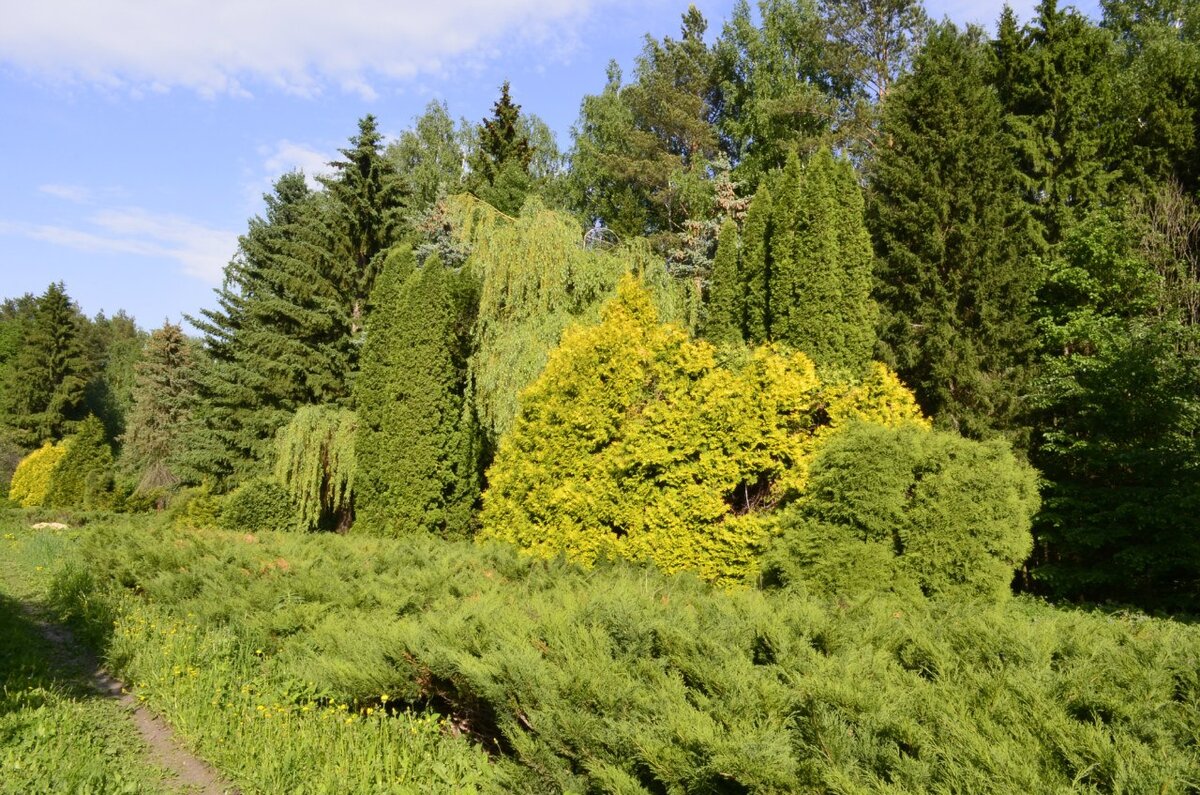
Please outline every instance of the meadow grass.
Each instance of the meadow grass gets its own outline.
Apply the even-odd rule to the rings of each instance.
[[[155,793],[167,791],[165,772],[150,765],[127,713],[115,702],[92,692],[81,674],[59,659],[59,654],[35,624],[36,607],[45,596],[57,561],[72,542],[65,534],[48,532],[31,534],[6,522],[0,536],[0,794],[25,795],[37,793]]]
[[[409,711],[399,704],[365,706],[322,696],[306,683],[274,677],[265,650],[240,641],[230,626],[202,625],[194,616],[169,604],[147,600],[123,589],[90,591],[78,588],[97,566],[81,557],[75,539],[117,530],[135,537],[140,529],[125,519],[98,519],[74,533],[26,530],[22,515],[13,513],[1,520],[7,543],[43,553],[28,554],[11,564],[23,579],[52,583],[59,614],[93,645],[104,650],[109,667],[127,682],[139,701],[169,722],[183,743],[210,762],[245,793],[313,793],[358,792],[387,793],[486,792],[500,789],[486,753],[451,735],[444,721],[433,713]],[[96,789],[51,787],[45,791],[122,792],[120,787],[105,779]]]

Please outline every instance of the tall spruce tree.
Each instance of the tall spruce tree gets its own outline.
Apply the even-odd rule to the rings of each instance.
[[[300,406],[312,404],[349,405],[368,300],[383,252],[402,232],[402,192],[393,167],[381,156],[381,137],[372,116],[360,120],[358,133],[341,152],[345,159],[333,162],[334,174],[322,178],[324,192],[310,192],[301,173],[284,174],[266,200],[266,217],[252,219],[248,232],[239,241],[239,253],[226,269],[225,286],[218,291],[218,310],[204,310],[193,323],[204,335],[208,356],[198,376],[200,400],[187,447],[186,479],[209,477],[219,480],[266,474],[276,434]]]
[[[405,232],[403,209],[405,198],[402,184],[392,162],[383,156],[383,138],[374,115],[367,115],[358,121],[358,134],[350,138],[348,147],[339,150],[343,159],[330,162],[334,173],[319,178],[329,198],[327,231],[323,239],[337,266],[329,276],[342,293],[349,306],[353,333],[361,330],[368,298],[381,263],[377,256],[401,238]]]
[[[132,391],[132,406],[127,419],[127,428],[122,441],[121,466],[134,477],[141,491],[172,487],[179,480],[176,461],[183,451],[184,434],[191,422],[195,406],[195,343],[188,339],[179,325],[166,322],[161,328],[152,332],[146,344],[144,354],[135,367],[135,381]]]
[[[43,441],[61,439],[85,415],[86,390],[94,369],[86,344],[86,320],[66,293],[62,283],[52,283],[36,302],[32,318],[24,327],[18,349],[6,374],[7,381],[3,393],[7,404],[5,408],[15,441],[26,447],[32,447]]]
[[[911,73],[897,84],[883,109],[882,133],[888,145],[881,147],[870,171],[871,199],[870,224],[878,254],[878,294],[883,310],[882,336],[886,357],[915,391],[922,406],[940,425],[977,437],[1014,429],[1022,410],[1020,401],[1033,342],[1032,307],[1039,281],[1038,270],[1028,251],[1031,233],[996,91],[989,84],[989,56],[978,29],[961,32],[948,23],[935,26]]]
[[[522,123],[521,106],[512,101],[509,81],[502,83],[500,96],[494,104],[491,117],[483,120],[477,129],[475,147],[469,158],[470,172],[467,185],[481,197],[502,212],[512,215],[518,213],[533,185],[529,169],[535,153]]]
[[[1116,69],[1118,63],[1111,33],[1098,27],[1072,7],[1059,8],[1057,0],[1040,0],[1033,20],[1018,32],[1015,17],[1008,8],[1002,16],[995,48],[997,59],[996,82],[1010,134],[1011,152],[1022,174],[1025,199],[1032,206],[1041,245],[1054,246],[1069,229],[1093,209],[1107,204],[1116,174],[1111,149],[1119,120]]]
[[[418,268],[410,249],[389,254],[372,300],[374,305],[363,353],[363,366],[356,387],[358,403],[356,506],[359,525],[369,532],[396,535],[420,530],[452,535],[466,533],[479,491],[480,476],[476,426],[467,390],[467,338],[472,304],[466,276],[443,267],[434,253]]]

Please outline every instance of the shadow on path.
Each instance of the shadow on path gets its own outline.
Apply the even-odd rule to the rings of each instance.
[[[7,623],[10,637],[42,637],[50,654],[43,661],[49,681],[63,686],[67,691],[81,695],[93,694],[116,701],[126,710],[146,747],[148,762],[167,771],[173,778],[169,783],[182,791],[199,795],[237,795],[238,791],[205,762],[191,753],[180,743],[167,723],[142,707],[122,682],[105,671],[94,653],[77,639],[69,628],[49,619],[43,609],[35,603],[17,601],[0,592],[0,630]],[[6,668],[15,664],[24,667],[37,652],[27,648],[0,653],[0,681],[12,674]]]

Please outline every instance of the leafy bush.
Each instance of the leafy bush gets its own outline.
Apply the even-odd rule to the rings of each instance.
[[[182,529],[218,528],[222,506],[220,500],[213,494],[211,482],[206,481],[201,484],[181,490],[171,500],[168,512],[168,516],[173,526]]]
[[[48,442],[22,459],[14,471],[9,488],[9,499],[26,508],[40,506],[44,503],[50,486],[53,472],[66,455],[70,445],[67,440],[56,444]]]
[[[104,509],[110,507],[113,487],[113,454],[107,439],[105,428],[99,419],[92,414],[78,425],[77,433],[72,437],[67,453],[52,473],[45,499],[46,506],[81,508],[87,510]]]
[[[857,416],[887,422],[920,420],[913,397],[880,365],[864,381],[822,385],[809,358],[771,347],[758,348],[736,369],[718,366],[716,350],[706,342],[692,342],[680,327],[659,324],[649,295],[632,276],[624,278],[617,299],[605,306],[600,325],[569,330],[538,380],[522,396],[522,411],[512,432],[503,439],[491,470],[482,516],[482,536],[511,542],[543,558],[562,555],[586,565],[612,557],[651,561],[667,572],[691,570],[710,582],[737,582],[753,574],[767,537],[766,510],[803,492],[809,459],[829,433]]]
[[[254,533],[266,531],[288,531],[302,529],[299,508],[288,488],[274,481],[261,479],[254,479],[240,486],[223,499],[221,506],[219,525],[227,529]]]
[[[808,493],[781,523],[783,533],[768,557],[767,578],[776,582],[804,582],[826,592],[854,594],[884,586],[900,592],[999,599],[1009,595],[1013,572],[1032,551],[1031,520],[1039,505],[1035,471],[1016,460],[1007,444],[999,440],[983,443],[910,425],[891,428],[859,422],[832,438],[817,455],[812,467]]]

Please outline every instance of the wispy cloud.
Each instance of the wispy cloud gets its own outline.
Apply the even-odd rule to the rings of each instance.
[[[58,0],[50,3],[9,3],[0,30],[0,60],[37,74],[142,91],[164,91],[181,85],[207,95],[245,94],[251,84],[264,84],[301,94],[315,94],[330,86],[370,98],[377,94],[376,80],[407,79],[419,74],[444,72],[449,65],[488,59],[500,49],[535,46],[542,52],[559,53],[577,39],[579,27],[599,5],[615,5],[624,0],[443,0],[433,3],[410,0],[351,0],[335,4],[322,0],[183,0],[149,3],[138,0]]]
[[[88,216],[80,226],[0,220],[0,235],[19,236],[85,252],[123,254],[165,260],[176,263],[184,273],[212,285],[220,284],[224,266],[228,263],[237,245],[237,233],[215,229],[179,216],[156,214],[137,208],[122,208],[99,211]]]
[[[322,151],[312,146],[283,139],[271,146],[260,148],[259,153],[264,156],[263,169],[271,180],[289,171],[300,170],[307,176],[310,184],[315,187],[314,177],[330,174],[332,170],[328,163],[334,159],[336,153]]]
[[[37,187],[40,193],[69,202],[79,204],[87,203],[91,198],[91,191],[87,188],[76,185],[47,184]]]

